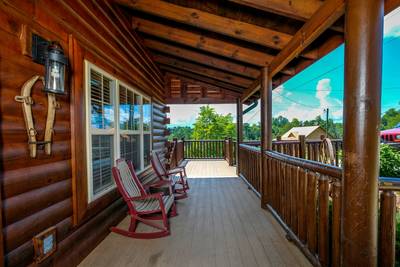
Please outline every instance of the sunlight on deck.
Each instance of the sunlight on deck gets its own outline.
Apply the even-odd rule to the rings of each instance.
[[[237,177],[236,172],[236,167],[230,165],[224,160],[190,160],[186,168],[188,177],[191,178],[220,178],[233,177]]]
[[[260,208],[260,201],[241,179],[235,178],[219,179],[221,178],[207,178],[189,179],[191,188],[188,199],[178,200],[178,216],[171,219],[171,235],[160,239],[146,240],[133,239],[111,233],[79,266],[179,266],[292,266],[311,266],[301,252],[285,238],[285,233],[269,213]],[[120,227],[128,228],[128,217],[120,223]],[[139,230],[145,229],[141,224]]]

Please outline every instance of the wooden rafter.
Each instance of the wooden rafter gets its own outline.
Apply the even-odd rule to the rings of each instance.
[[[166,73],[167,80],[168,78],[172,78],[177,79],[188,84],[196,85],[216,91],[219,90],[225,90],[227,95],[239,96],[241,94],[238,92],[234,92],[230,90],[227,90],[221,87],[219,87],[213,84],[197,80],[179,75],[171,73]]]
[[[260,77],[251,84],[243,93],[241,98],[242,102],[246,101],[249,98],[255,93],[260,90],[261,77]]]
[[[244,65],[231,61],[212,56],[176,45],[172,45],[152,39],[144,39],[145,46],[154,51],[160,52],[176,57],[195,62],[199,62],[210,67],[217,68],[224,71],[237,74],[251,78],[256,78],[260,75],[260,71],[256,68]]]
[[[187,70],[194,73],[212,78],[218,80],[245,88],[251,84],[253,80],[239,76],[227,73],[222,71],[196,64],[174,58],[170,56],[156,54],[152,56],[156,63],[174,67],[178,69]]]
[[[302,20],[307,20],[321,7],[324,2],[320,0],[293,0],[289,1],[275,0],[229,0],[229,1],[269,12],[278,14],[295,19]]]
[[[234,92],[215,86],[215,85],[202,82],[170,73],[166,73],[165,78],[169,81],[170,87],[166,89],[172,92],[167,96],[166,101],[169,104],[181,104],[194,103],[198,104],[221,103],[234,103],[241,93]]]
[[[269,12],[278,14],[295,19],[301,20],[305,21],[311,18],[314,13],[326,2],[319,0],[293,0],[289,1],[275,0],[228,0],[242,5],[251,7]],[[400,0],[385,0],[385,12],[386,14],[390,12],[400,5]],[[335,27],[333,28],[336,30],[343,31]]]
[[[172,27],[141,18],[133,18],[133,27],[140,32],[141,32],[177,43],[188,46],[211,53],[246,63],[259,66],[266,66],[272,61],[274,56],[263,52],[233,44],[233,43],[206,36],[182,29]]]
[[[328,28],[341,16],[344,14],[345,5],[344,0],[327,0],[323,6],[314,14],[294,36],[287,46],[274,58],[269,67],[270,76],[273,77],[297,56],[307,47]],[[260,88],[253,85],[242,95],[242,100],[246,99],[253,93],[257,91],[251,88]]]
[[[288,34],[267,28],[216,15],[196,9],[185,7],[158,0],[138,0],[134,1],[124,0],[118,0],[117,2],[133,9],[181,23],[187,24],[196,27],[239,39],[264,46],[270,47],[276,49],[283,49],[293,36]]]
[[[288,44],[274,59],[269,66],[270,74],[272,77],[279,72],[291,61],[297,56],[328,28],[340,17],[344,14],[345,4],[345,0],[327,0],[323,6],[312,16],[310,20],[306,22],[302,28],[296,33],[292,39]]]
[[[230,91],[242,93],[244,90],[244,88],[229,84],[220,81],[207,77],[190,72],[186,70],[183,70],[168,66],[162,65],[160,65],[160,68],[165,71],[185,77],[200,81],[211,84],[215,84],[214,85]]]

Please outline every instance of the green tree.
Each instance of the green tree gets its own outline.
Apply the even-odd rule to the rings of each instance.
[[[254,124],[244,123],[243,127],[244,129],[243,138],[248,141],[255,140],[260,140],[261,131],[261,127],[260,123],[256,124]]]
[[[381,129],[384,130],[394,128],[399,122],[400,124],[400,110],[396,110],[395,108],[390,108],[392,109],[387,110],[383,116],[382,115],[381,125]]]
[[[192,137],[195,140],[220,140],[226,137],[235,137],[235,125],[233,122],[233,118],[231,114],[225,115],[217,114],[214,108],[207,105],[200,108],[200,112],[194,124],[194,127]]]
[[[170,129],[170,133],[169,140],[173,140],[173,138],[176,138],[181,139],[183,138],[187,140],[192,138],[193,130],[191,127],[187,126],[178,126]]]

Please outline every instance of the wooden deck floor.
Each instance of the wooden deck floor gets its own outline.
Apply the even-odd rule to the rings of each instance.
[[[184,266],[297,266],[311,266],[307,260],[293,244],[286,240],[284,232],[279,225],[269,213],[261,209],[259,200],[252,191],[248,190],[244,182],[238,178],[200,178],[189,180],[191,187],[189,198],[178,201],[178,216],[171,219],[171,235],[165,238],[150,240],[136,240],[111,233],[79,266]],[[128,217],[120,223],[120,227],[128,227]],[[143,225],[138,229],[144,229]]]
[[[187,176],[190,178],[210,178],[231,177],[237,177],[236,172],[236,167],[230,165],[224,160],[190,160],[186,168],[187,172]]]

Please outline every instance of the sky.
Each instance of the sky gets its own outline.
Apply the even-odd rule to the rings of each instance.
[[[329,112],[330,118],[337,122],[341,122],[343,113],[344,57],[344,45],[342,45],[318,61],[274,90],[272,94],[273,106],[272,111],[274,117],[283,116],[291,120],[294,118],[301,120],[310,120],[319,115],[326,117],[325,109],[329,108]],[[382,99],[382,113],[391,108],[400,108],[400,7],[385,16],[384,29],[383,54]],[[170,105],[171,109],[170,117],[171,119],[171,126],[189,126],[193,124],[202,105]],[[236,118],[236,104],[221,104],[217,105],[209,105],[216,109],[217,113],[226,115],[230,113]],[[243,116],[244,122],[253,123],[259,122],[260,118],[260,111],[259,106]]]

